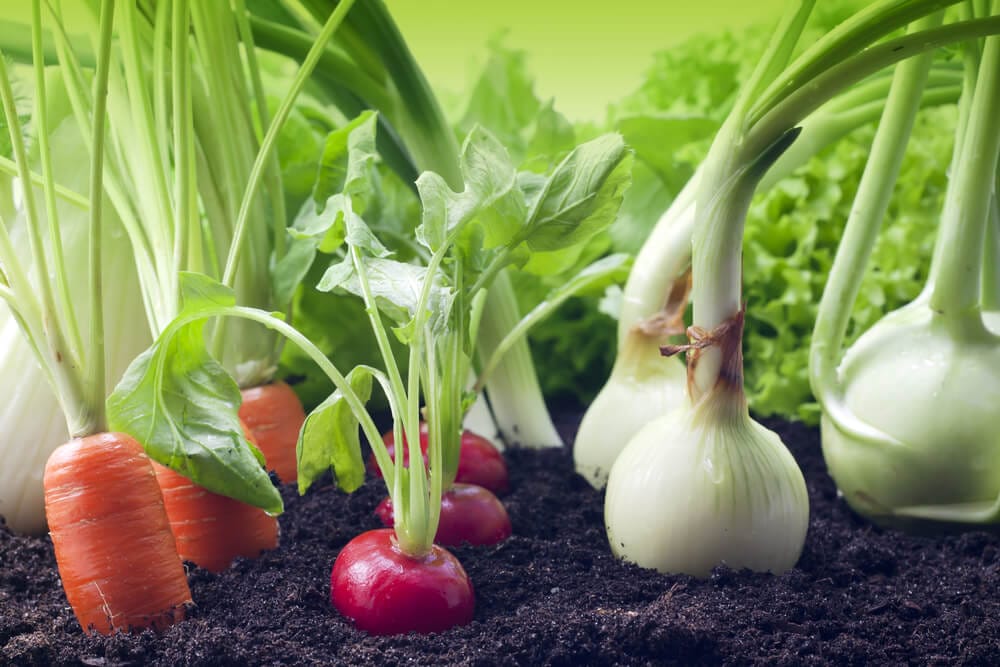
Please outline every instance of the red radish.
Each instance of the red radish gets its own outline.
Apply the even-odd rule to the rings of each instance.
[[[499,494],[509,491],[509,475],[505,460],[500,452],[486,438],[465,429],[462,433],[458,466],[455,482],[478,485]],[[420,444],[426,466],[427,462],[428,432],[426,423],[420,423]],[[394,459],[395,447],[393,431],[389,431],[382,436],[390,457]],[[369,461],[369,467],[375,475],[382,477],[373,455]],[[408,449],[404,447],[404,465],[409,466]]]
[[[474,613],[474,597],[472,585],[463,567],[451,553],[434,544],[428,553],[419,557],[412,557],[401,552],[392,529],[376,529],[364,533],[351,540],[338,555],[331,572],[331,603],[359,629],[374,635],[390,635],[411,632],[427,633],[440,632],[471,621]]]
[[[440,519],[434,542],[444,546],[459,546],[466,543],[477,546],[483,546],[496,544],[508,538],[512,532],[511,522],[503,505],[492,492],[480,486],[468,484],[455,484],[452,488],[442,494]],[[378,505],[375,512],[385,526],[389,527],[393,525],[393,508],[391,498],[387,497]]]

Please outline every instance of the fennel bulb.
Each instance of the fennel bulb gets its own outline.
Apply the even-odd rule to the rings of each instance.
[[[53,450],[70,438],[63,410],[19,325],[5,304],[0,303],[0,366],[9,378],[16,378],[0,411],[0,428],[6,435],[0,447],[0,514],[14,532],[41,535],[46,530],[42,481],[45,462]],[[104,207],[105,260],[103,264],[105,313],[104,333],[108,352],[105,365],[107,377],[116,383],[130,363],[150,342],[130,244],[111,208]],[[76,122],[71,116],[64,115],[50,136],[56,182],[75,192],[87,192],[89,180],[87,171],[78,167],[87,160],[87,148]],[[86,265],[88,210],[68,201],[58,201],[58,211],[63,247],[66,251],[67,265]],[[0,182],[0,216],[7,221],[14,244],[28,257],[24,203],[20,181],[4,177]],[[70,297],[79,304],[89,300],[86,281],[77,280],[70,283]],[[80,322],[86,339],[88,320],[85,316]],[[52,94],[51,106],[60,105],[58,95]],[[36,197],[41,197],[41,187],[35,187]],[[56,83],[59,79],[52,75],[49,82]],[[50,111],[50,119],[60,113]]]
[[[648,423],[630,440],[611,468],[605,506],[605,522],[612,551],[620,558],[663,572],[708,576],[715,564],[779,573],[792,568],[800,555],[808,524],[808,500],[804,481],[795,461],[776,434],[751,419],[742,392],[719,386],[691,405],[687,400],[672,411]]]

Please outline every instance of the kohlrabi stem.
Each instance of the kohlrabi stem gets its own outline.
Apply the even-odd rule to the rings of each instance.
[[[984,245],[984,251],[981,290],[981,304],[984,311],[992,310],[993,311],[1000,310],[1000,204],[998,200],[996,191],[994,191],[991,202],[989,219],[987,223],[986,238]]]
[[[868,47],[857,54],[835,63],[801,87],[794,89],[768,110],[759,114],[760,119],[753,123],[742,150],[744,155],[752,156],[757,155],[789,129],[795,126],[819,106],[845,88],[881,69],[922,52],[954,42],[1000,32],[1000,16],[956,23],[913,33]]]
[[[984,243],[986,238],[986,227],[990,218],[991,197],[996,181],[997,160],[1000,153],[1000,85],[1000,37],[987,38],[973,99],[971,112],[962,147],[960,164],[953,166],[955,172],[946,195],[945,212],[939,233],[946,255],[930,295],[930,307],[937,313],[954,319],[979,308]],[[1000,1],[993,3],[994,11],[1000,11]]]
[[[252,204],[257,194],[265,167],[269,160],[271,151],[275,146],[278,134],[285,123],[299,94],[308,80],[327,44],[353,5],[356,0],[342,0],[328,19],[300,67],[265,136],[251,170],[238,213],[232,240],[223,274],[222,283],[228,286],[233,285]]]
[[[860,434],[864,425],[850,416],[841,404],[842,399],[836,371],[851,312],[861,286],[864,270],[876,241],[901,165],[916,116],[933,55],[925,53],[897,65],[889,95],[870,152],[820,303],[810,348],[809,376],[813,391],[823,409],[843,429],[850,429]],[[942,17],[939,13],[912,24],[913,32],[940,24]],[[863,436],[870,438],[875,435],[866,431]]]
[[[65,326],[67,341],[67,352],[71,362],[78,365],[82,362],[81,355],[83,348],[79,325],[70,292],[56,200],[56,188],[50,149],[48,116],[42,33],[41,0],[32,0],[31,34],[35,81],[35,112],[32,117],[36,125],[35,137],[38,143],[47,218],[49,243],[51,247],[55,285],[58,296],[57,311],[61,324]],[[25,183],[23,187],[30,188],[29,184]]]
[[[92,434],[97,431],[106,429],[105,399],[106,395],[104,322],[102,230],[103,220],[103,180],[109,70],[114,17],[115,0],[102,0],[100,11],[100,33],[95,81],[92,134],[92,147],[90,170],[90,214],[88,239],[90,310],[90,340],[88,359],[89,384],[90,424],[80,425],[80,430],[69,434],[74,437]]]
[[[962,60],[963,89],[958,102],[958,115],[950,164],[954,171],[960,163],[964,140],[972,109],[971,105],[974,93],[982,55],[977,40],[971,40],[961,44]],[[945,259],[945,249],[942,235],[938,234],[932,254],[928,276],[919,298],[927,300],[932,291],[942,264]],[[972,1],[963,3],[963,18],[968,19],[974,18],[975,14]]]
[[[753,111],[749,118],[750,125],[754,125],[790,94],[802,90],[807,83],[837,64],[855,56],[880,38],[903,26],[944,7],[958,2],[959,0],[876,0],[828,32],[808,48],[771,81],[766,89],[754,99]]]

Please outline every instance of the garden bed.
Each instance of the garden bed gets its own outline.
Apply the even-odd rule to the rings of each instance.
[[[440,635],[377,638],[355,631],[333,610],[328,601],[330,567],[340,548],[359,531],[379,525],[371,511],[385,493],[381,481],[371,481],[350,497],[322,483],[302,499],[287,488],[280,548],[254,561],[241,561],[220,576],[193,567],[189,576],[196,605],[187,620],[161,634],[85,637],[64,600],[49,539],[16,537],[0,527],[0,664],[116,665],[523,664],[1000,664],[1000,537],[980,532],[934,539],[914,537],[872,527],[849,512],[826,474],[815,429],[772,422],[803,467],[811,501],[811,522],[799,566],[780,577],[718,568],[709,580],[662,575],[620,563],[611,556],[602,527],[603,497],[574,474],[567,451],[510,451],[512,492],[504,498],[514,525],[514,537],[498,547],[454,549],[477,587],[475,622]]]

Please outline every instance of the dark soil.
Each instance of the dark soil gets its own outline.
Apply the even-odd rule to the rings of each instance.
[[[477,589],[475,622],[440,635],[373,638],[354,630],[329,606],[329,572],[339,549],[360,531],[380,525],[371,512],[384,493],[380,482],[371,482],[349,497],[325,485],[301,498],[287,492],[281,548],[254,561],[241,561],[219,576],[192,567],[189,580],[197,605],[187,620],[162,633],[85,637],[64,600],[48,539],[16,537],[0,528],[0,664],[120,665],[519,664],[928,664],[999,665],[1000,657],[1000,538],[980,532],[929,540],[873,527],[849,513],[825,472],[815,430],[774,423],[802,466],[809,486],[812,520],[799,566],[780,577],[718,568],[709,580],[662,575],[620,563],[610,555],[602,526],[602,497],[574,474],[567,451],[509,452],[513,491],[505,498],[514,526],[514,537],[496,548],[455,548]]]

